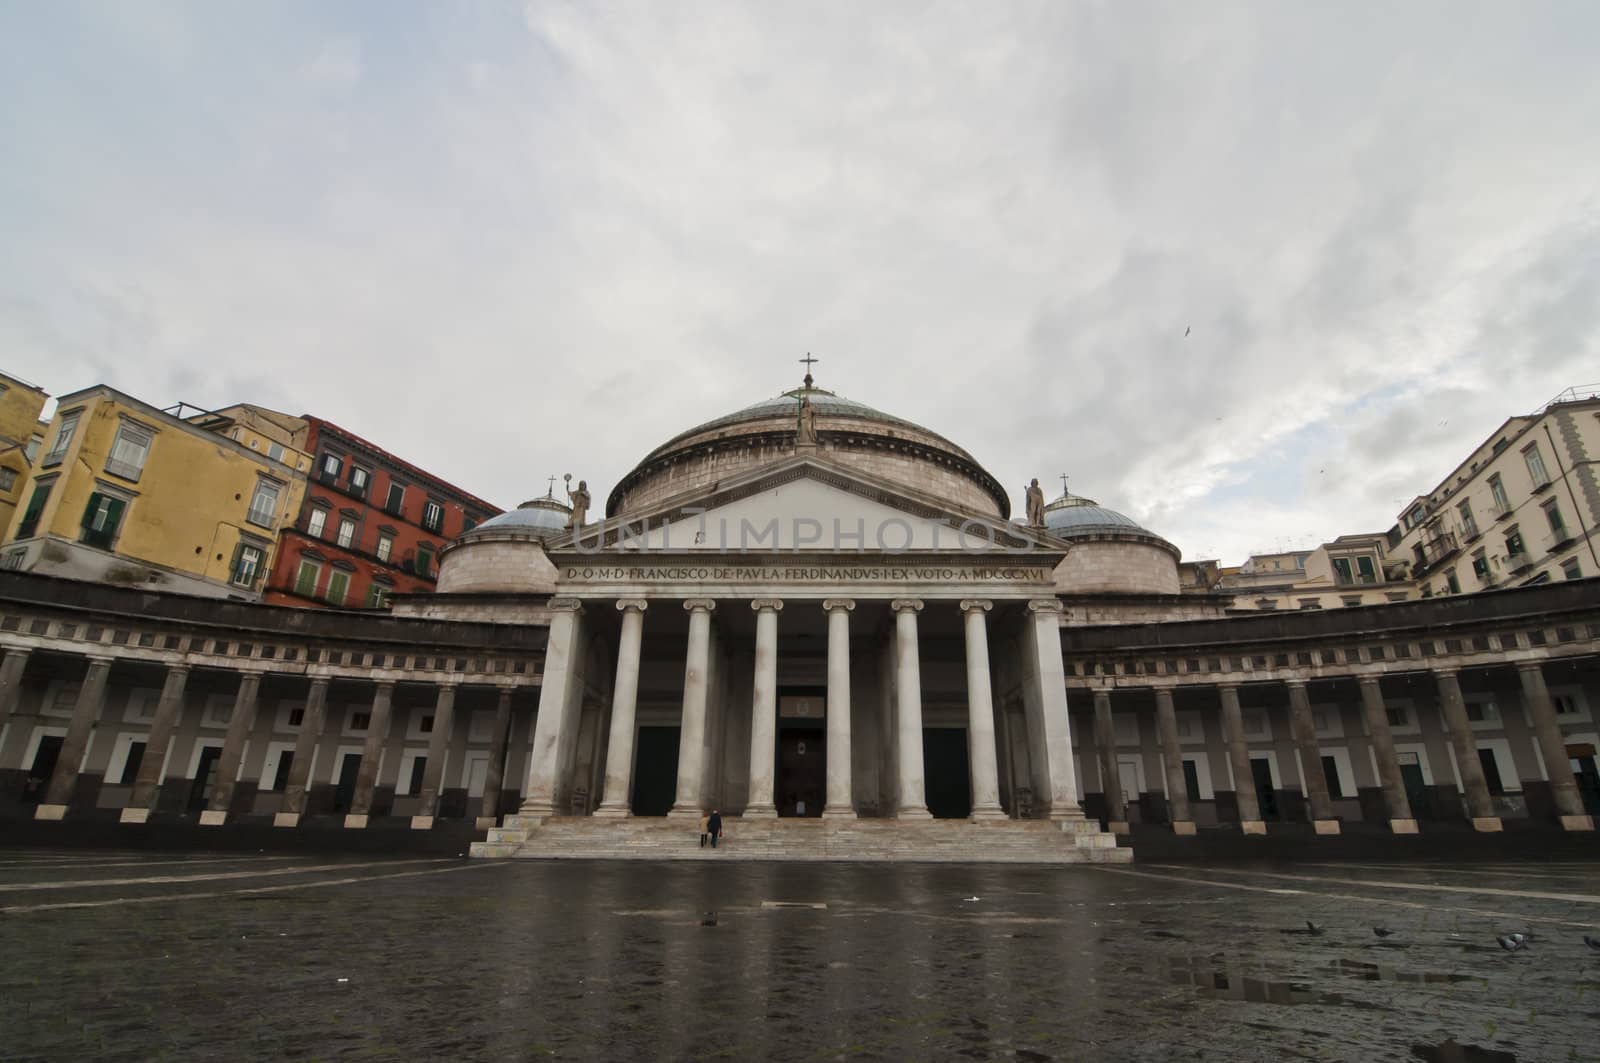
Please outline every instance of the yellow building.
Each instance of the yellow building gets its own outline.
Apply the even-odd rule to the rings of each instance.
[[[32,462],[40,444],[40,414],[48,396],[41,388],[0,372],[0,530],[10,526],[26,485]]]
[[[270,569],[280,529],[293,523],[303,500],[311,459],[287,443],[288,434],[267,423],[246,430],[224,417],[230,433],[222,434],[220,420],[203,413],[185,419],[182,406],[165,412],[104,385],[62,396],[21,498],[27,499],[11,523],[0,553],[0,567],[104,582],[137,585],[206,596],[258,599],[264,576]]]

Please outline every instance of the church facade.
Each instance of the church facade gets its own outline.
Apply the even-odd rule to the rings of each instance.
[[[1069,494],[1047,504],[1035,483],[1018,520],[1002,487],[967,451],[933,431],[814,386],[805,386],[690,429],[649,452],[591,516],[587,487],[533,501],[465,532],[442,550],[436,595],[397,595],[387,615],[295,611],[0,573],[0,783],[13,816],[114,818],[130,824],[183,815],[220,828],[249,818],[286,828],[471,819],[485,832],[481,856],[676,855],[711,808],[737,824],[732,841],[775,858],[1127,859],[1132,825],[1261,833],[1299,823],[1328,835],[1360,821],[1407,833],[1452,820],[1493,832],[1513,818],[1590,831],[1600,788],[1594,760],[1600,599],[1591,580],[1330,612],[1237,615],[1227,597],[1184,585],[1178,548],[1118,512]]]

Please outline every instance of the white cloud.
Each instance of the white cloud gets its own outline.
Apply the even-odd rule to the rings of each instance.
[[[1074,489],[1148,522],[1187,552],[1238,561],[1248,549],[1387,527],[1406,498],[1426,490],[1502,419],[1594,374],[1600,275],[1595,228],[1595,15],[1577,8],[1400,8],[1355,24],[1341,12],[1258,6],[571,4],[393,8],[366,26],[333,9],[193,9],[156,44],[105,20],[17,8],[0,15],[0,39],[33,41],[30,54],[1,52],[0,115],[18,147],[0,180],[0,222],[13,253],[0,266],[0,358],[57,393],[105,379],[157,402],[255,400],[329,417],[505,506],[541,491],[547,474],[572,471],[605,493],[644,452],[687,426],[792,386],[805,350],[820,355],[819,383],[935,428],[969,449],[1012,489],[1069,471]],[[96,63],[97,83],[62,68],[65,55]]]

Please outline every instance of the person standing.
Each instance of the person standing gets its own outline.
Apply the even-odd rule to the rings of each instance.
[[[706,847],[708,835],[709,815],[703,814],[700,818],[699,824],[700,832],[699,844],[701,848]]]
[[[707,820],[707,830],[709,834],[711,845],[713,849],[717,848],[722,831],[722,818],[719,811],[714,809]]]

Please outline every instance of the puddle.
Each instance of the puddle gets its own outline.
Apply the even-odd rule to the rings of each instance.
[[[1415,984],[1452,984],[1466,982],[1475,982],[1487,985],[1486,980],[1480,977],[1453,973],[1422,971],[1404,971],[1390,966],[1345,959],[1341,959],[1330,963],[1330,967],[1343,974],[1365,980]]]

